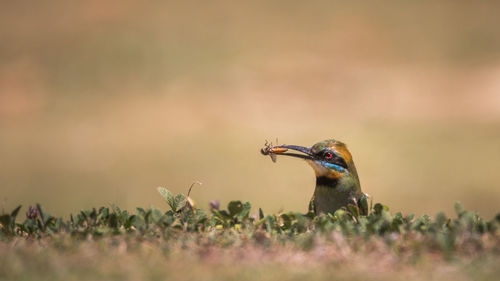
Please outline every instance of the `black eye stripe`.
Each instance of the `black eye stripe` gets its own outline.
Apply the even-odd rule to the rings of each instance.
[[[334,163],[347,169],[347,167],[348,169],[347,164],[344,159],[340,158],[336,158]]]
[[[348,168],[347,165],[346,161],[341,157],[332,151],[328,150],[323,150],[316,154],[316,157],[321,160],[329,162],[343,167],[347,169]]]

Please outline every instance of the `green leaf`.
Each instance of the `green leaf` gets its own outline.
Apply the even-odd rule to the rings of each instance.
[[[446,215],[442,212],[440,212],[436,215],[435,220],[435,221],[438,226],[438,227],[442,227],[446,222],[447,220]]]
[[[177,206],[175,202],[175,199],[172,193],[167,189],[163,187],[158,187],[157,189],[158,191],[164,199],[169,205],[174,212],[177,210]]]
[[[229,201],[228,208],[229,213],[232,217],[236,217],[243,209],[243,205],[241,201],[231,201],[230,203]]]
[[[170,210],[166,212],[161,219],[162,221],[168,225],[170,225],[175,221],[174,212],[171,210]]]
[[[455,202],[454,208],[455,208],[456,213],[459,217],[462,216],[465,212],[465,210],[463,206],[460,202]]]
[[[362,195],[358,203],[358,204],[360,211],[361,215],[368,215],[368,202],[366,194],[362,194]]]
[[[199,223],[203,223],[208,219],[208,215],[201,209],[197,209],[196,211],[195,222],[199,224]]]
[[[379,203],[376,203],[374,206],[374,210],[375,214],[380,215],[382,214],[382,211],[389,211],[389,208],[386,206]]]
[[[187,202],[187,198],[182,194],[177,194],[174,199],[175,205],[175,210],[173,211],[178,211],[185,207],[185,206]]]
[[[143,219],[146,215],[146,212],[143,208],[139,207],[137,207],[136,210],[137,210],[137,214],[139,214]]]
[[[23,205],[19,205],[17,208],[12,211],[10,216],[13,218],[14,221],[15,219],[16,218],[18,213],[22,206]]]
[[[136,215],[132,215],[130,218],[130,224],[136,228],[136,229],[140,229],[141,228],[145,225],[145,221],[140,217]]]
[[[38,203],[37,202],[36,206],[38,210],[40,217],[43,220],[41,221],[45,221],[45,218],[46,216],[42,209],[40,204]]]
[[[153,223],[158,223],[161,219],[163,217],[163,213],[159,210],[157,209],[153,209],[151,215],[151,219]]]
[[[251,204],[250,202],[247,202],[243,203],[242,209],[239,215],[238,216],[239,219],[242,220],[248,218],[250,213],[251,208]]]
[[[355,217],[358,218],[360,214],[359,209],[358,207],[352,204],[348,204],[347,209],[348,207],[349,212]]]
[[[262,220],[264,218],[264,214],[262,209],[260,207],[259,210],[259,220]],[[500,215],[499,216],[500,218]]]
[[[103,207],[102,206],[99,210],[97,218],[99,219],[97,220],[107,220],[109,216],[109,208]]]
[[[334,216],[337,220],[343,223],[345,223],[352,219],[351,218],[351,217],[345,208],[344,207],[335,211]]]
[[[119,226],[117,214],[113,212],[109,215],[108,222],[109,226],[113,228],[117,228]]]
[[[290,216],[288,214],[284,213],[280,215],[281,218],[283,223],[282,228],[285,229],[290,229],[290,228],[292,224],[292,220]]]

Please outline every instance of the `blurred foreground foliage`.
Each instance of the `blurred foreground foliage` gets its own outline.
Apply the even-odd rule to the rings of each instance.
[[[392,215],[388,207],[378,203],[371,207],[368,215],[362,216],[356,208],[341,209],[332,214],[324,214],[317,216],[292,212],[265,215],[261,208],[255,216],[250,214],[251,206],[250,202],[230,201],[226,210],[220,210],[218,202],[212,202],[210,214],[196,207],[192,199],[182,194],[173,195],[170,191],[161,187],[157,189],[171,208],[166,212],[152,208],[147,209],[137,208],[134,214],[113,205],[97,209],[85,210],[66,219],[51,216],[38,203],[36,207],[30,206],[23,221],[17,220],[22,206],[0,216],[0,240],[7,241],[24,237],[36,239],[64,235],[80,239],[111,237],[122,235],[135,237],[139,239],[162,239],[173,242],[189,235],[205,239],[218,246],[225,246],[237,244],[243,240],[265,245],[291,243],[305,250],[312,248],[316,237],[340,237],[367,241],[373,238],[381,239],[390,245],[402,240],[411,242],[412,249],[437,250],[449,254],[466,249],[477,251],[485,248],[485,243],[500,245],[500,214],[489,221],[485,221],[474,212],[465,210],[460,203],[455,203],[456,217],[450,218],[443,213],[439,213],[433,218],[427,215],[416,217],[412,215],[405,216],[398,212]]]

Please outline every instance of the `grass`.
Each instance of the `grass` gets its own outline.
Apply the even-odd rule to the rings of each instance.
[[[251,206],[250,202],[232,201],[222,210],[216,202],[212,202],[210,214],[196,207],[191,198],[159,188],[160,193],[170,207],[168,211],[138,208],[134,214],[115,206],[84,210],[65,219],[51,216],[40,205],[28,207],[25,220],[19,220],[21,207],[0,216],[0,251],[0,280],[160,280],[232,280],[236,278],[243,280],[299,280],[305,278],[313,280],[399,280],[404,277],[413,280],[439,280],[452,278],[458,280],[489,280],[499,272],[496,266],[500,256],[500,215],[486,222],[474,212],[464,210],[460,203],[455,204],[456,217],[450,218],[441,213],[434,217],[393,214],[382,204],[374,204],[367,216],[358,215],[356,207],[339,210],[333,214],[317,216],[292,212],[265,214],[261,209],[254,215],[250,214]]]

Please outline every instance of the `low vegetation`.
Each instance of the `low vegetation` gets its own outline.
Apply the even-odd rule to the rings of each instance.
[[[101,278],[114,279],[192,279],[221,280],[239,277],[244,280],[270,280],[277,276],[292,280],[306,277],[320,279],[336,278],[383,279],[399,279],[408,275],[418,279],[438,279],[444,277],[463,279],[480,277],[488,279],[499,272],[493,265],[498,263],[500,255],[500,214],[486,222],[474,212],[465,210],[458,202],[455,206],[457,217],[450,218],[441,213],[432,218],[426,215],[419,217],[390,212],[388,207],[378,203],[371,206],[368,216],[360,216],[356,206],[339,210],[333,214],[317,216],[292,212],[266,214],[260,209],[252,215],[250,202],[232,201],[222,210],[217,202],[211,202],[209,213],[198,208],[191,198],[181,194],[174,195],[166,189],[158,188],[170,208],[167,212],[152,208],[137,208],[134,214],[115,206],[84,210],[65,219],[51,216],[39,205],[29,207],[24,219],[20,219],[22,206],[0,216],[0,250],[3,254],[0,258],[0,279],[31,279],[46,280],[73,279],[77,280]],[[225,271],[214,265],[228,265]],[[437,266],[454,270],[435,270]]]

